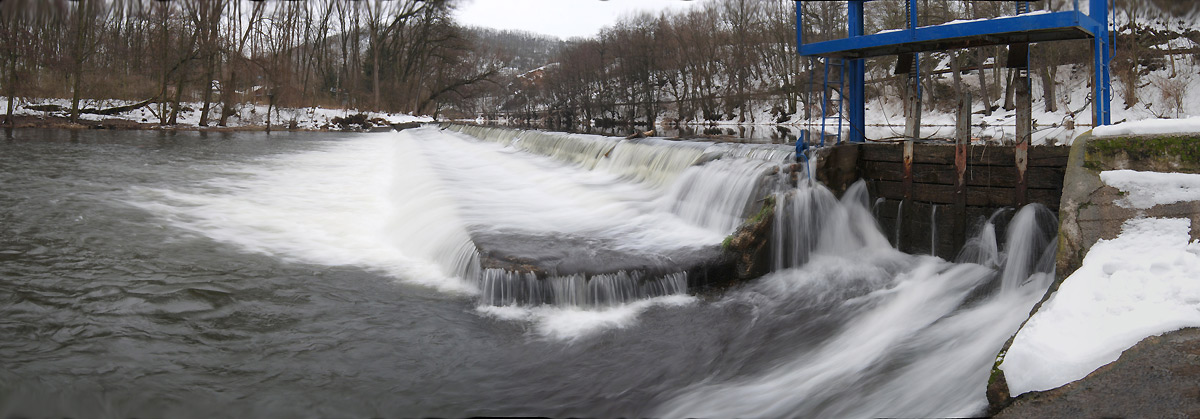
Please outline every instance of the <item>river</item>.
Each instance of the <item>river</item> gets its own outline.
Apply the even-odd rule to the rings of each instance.
[[[840,202],[818,185],[779,191],[781,240],[774,274],[718,294],[688,295],[663,267],[718,245],[753,205],[745,183],[786,158],[786,148],[651,141],[612,145],[597,137],[574,139],[471,135],[429,127],[396,133],[230,133],[16,130],[0,139],[0,417],[455,417],[479,415],[784,417],[962,416],[980,414],[986,406],[983,391],[995,354],[1023,320],[1048,283],[1043,256],[1047,244],[1044,211],[1022,210],[999,239],[989,223],[959,262],[895,252],[870,218],[865,191],[855,188]],[[533,298],[488,284],[475,243],[540,253],[560,269],[545,297]],[[635,292],[614,294],[613,289],[646,283],[656,271],[667,282]],[[637,266],[601,278],[598,272],[637,256]],[[505,287],[527,287],[544,280],[508,278]]]

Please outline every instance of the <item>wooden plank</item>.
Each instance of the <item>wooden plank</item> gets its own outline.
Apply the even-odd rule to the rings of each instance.
[[[968,150],[968,165],[995,166],[1015,166],[1015,151],[1013,146],[985,145],[969,145]],[[954,164],[955,146],[950,144],[915,144],[914,164]],[[1058,146],[1031,146],[1029,154],[1029,166],[1034,167],[1058,167],[1066,165],[1070,147]],[[902,162],[903,158],[903,148],[901,144],[866,144],[861,147],[861,160],[868,161]]]
[[[914,163],[921,164],[930,164],[953,165],[955,157],[955,146],[947,144],[917,144],[914,148]]]
[[[1015,206],[1014,198],[1016,190],[1012,185],[1007,187],[993,186],[968,186],[966,193],[966,205],[974,207],[985,207],[998,208]],[[958,196],[955,185],[945,184],[914,183],[912,199],[916,201],[940,204],[954,204]],[[892,200],[904,200],[904,185],[901,181],[871,180],[868,185],[874,197]],[[1027,195],[1029,202],[1040,203],[1056,211],[1061,199],[1061,189],[1028,188]]]
[[[1066,166],[1069,158],[1070,147],[1060,146],[1036,146],[1030,147],[1029,154],[1029,167],[1055,167],[1062,168]]]
[[[898,144],[876,144],[870,143],[861,147],[860,152],[860,159],[867,161],[901,162],[903,158],[902,156],[903,150],[902,145]]]
[[[1015,166],[1015,152],[1013,146],[981,145],[971,145],[968,151],[968,166]]]
[[[957,192],[954,184],[920,184],[914,186],[913,199],[919,201],[941,204],[952,204],[956,201]]]
[[[1017,169],[1013,167],[987,166],[973,166],[967,168],[967,185],[972,186],[978,186],[1015,187],[1017,180]],[[1027,180],[1029,188],[1054,189],[1061,189],[1063,185],[1063,179],[1065,175],[1065,168],[1034,167],[1027,170]]]
[[[1061,190],[1039,189],[1027,189],[1027,200],[1032,203],[1039,203],[1044,205],[1057,214],[1061,199]]]
[[[1032,189],[1053,189],[1057,190],[1061,193],[1064,181],[1066,168],[1062,166],[1057,167],[1030,167],[1027,171],[1027,177],[1028,187]]]
[[[903,183],[898,181],[875,180],[868,183],[874,190],[874,196],[889,199],[901,200],[904,198]]]
[[[1009,187],[969,187],[967,191],[968,197],[968,205],[976,206],[999,207],[1008,207],[1013,206],[1012,199],[1015,192],[1015,188]]]
[[[864,179],[873,180],[898,181],[902,181],[904,176],[902,164],[897,162],[865,161],[863,164],[863,175]]]
[[[912,171],[913,181],[915,183],[954,184],[956,175],[953,166],[926,164],[915,164]],[[903,165],[899,163],[885,162],[864,162],[864,177],[868,179],[903,181],[904,177]]]

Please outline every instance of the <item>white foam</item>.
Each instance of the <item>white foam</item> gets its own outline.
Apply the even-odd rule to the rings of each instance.
[[[494,306],[486,305],[477,307],[476,311],[483,315],[506,321],[530,322],[537,336],[553,340],[569,342],[595,335],[606,330],[629,328],[637,324],[638,317],[647,310],[653,307],[679,307],[696,303],[698,298],[687,295],[671,295],[641,300],[629,303],[606,307],[554,306],[550,305],[536,306]]]
[[[268,254],[288,260],[327,265],[354,265],[382,271],[405,280],[453,292],[475,292],[473,284],[457,278],[432,260],[406,250],[396,241],[397,224],[404,224],[407,214],[397,213],[397,203],[391,200],[401,144],[396,134],[375,134],[324,144],[318,150],[266,157],[250,163],[225,163],[201,169],[219,174],[197,185],[184,185],[174,189],[137,187],[131,190],[128,202],[164,218],[172,226],[253,252]]]

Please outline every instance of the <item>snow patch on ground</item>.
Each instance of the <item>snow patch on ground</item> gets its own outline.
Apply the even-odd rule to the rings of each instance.
[[[1147,172],[1130,170],[1114,170],[1101,172],[1100,177],[1103,182],[1118,189],[1127,194],[1124,199],[1118,200],[1117,204],[1125,208],[1146,209],[1159,205],[1190,201],[1200,201],[1200,174]]]
[[[1094,137],[1103,137],[1133,135],[1158,135],[1188,133],[1200,133],[1200,116],[1183,119],[1148,119],[1121,123],[1108,126],[1097,127],[1092,131]]]
[[[1200,324],[1200,242],[1189,241],[1190,219],[1141,218],[1127,221],[1118,237],[1112,240],[1100,240],[1088,252],[1081,267],[1064,281],[1061,287],[1018,333],[1001,366],[1013,395],[1056,388],[1084,377],[1096,369],[1116,360],[1123,351],[1145,338]]]

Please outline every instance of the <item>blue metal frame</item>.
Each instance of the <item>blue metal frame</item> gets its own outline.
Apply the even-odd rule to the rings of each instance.
[[[1035,42],[1064,39],[1092,38],[1094,42],[1095,78],[1093,97],[1094,120],[1096,125],[1111,125],[1111,86],[1109,65],[1111,61],[1109,34],[1109,0],[1089,0],[1090,11],[1085,14],[1079,10],[1079,0],[1074,1],[1074,10],[1068,11],[1015,16],[977,21],[921,27],[912,23],[910,28],[868,35],[864,34],[864,3],[871,0],[848,0],[848,38],[806,44],[803,40],[801,0],[796,2],[798,53],[803,56],[818,56],[848,58],[847,64],[850,140],[856,142],[864,141],[865,117],[865,63],[862,59],[877,56],[976,46],[994,45],[1012,42]],[[916,4],[915,0],[911,5],[914,20]],[[1001,38],[1006,42],[995,42]]]

